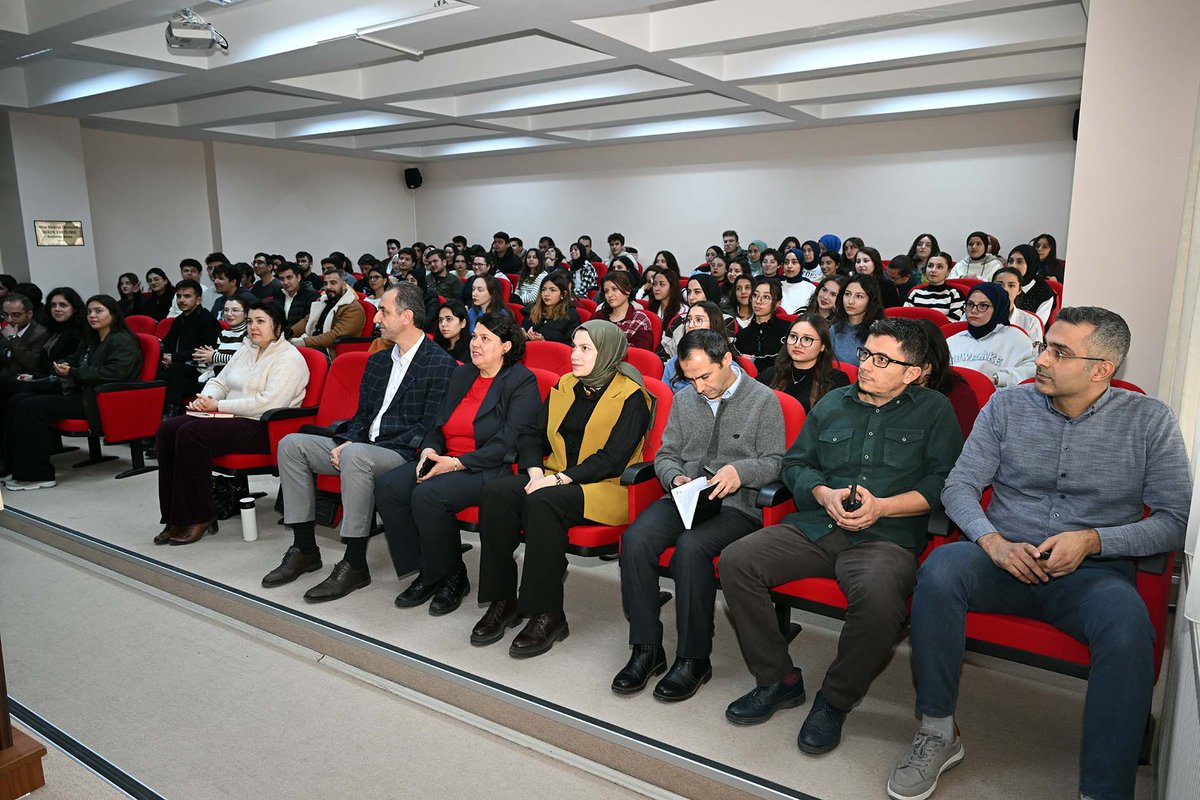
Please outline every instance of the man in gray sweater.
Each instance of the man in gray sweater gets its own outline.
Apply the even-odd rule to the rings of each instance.
[[[1050,623],[1089,646],[1091,661],[1084,715],[1080,797],[1105,800],[1133,797],[1138,754],[1153,690],[1155,632],[1137,588],[1134,558],[1179,550],[1184,543],[1191,489],[1186,452],[1179,426],[1170,408],[1159,400],[1109,385],[1130,346],[1130,329],[1119,315],[1098,307],[1063,308],[1038,349],[1036,385],[1009,388],[995,394],[981,412],[941,495],[946,510],[968,539],[934,549],[919,571],[911,614],[913,662],[921,727],[888,781],[888,794],[898,800],[930,797],[942,772],[962,761],[964,750],[954,718],[963,653],[966,614],[970,610],[1030,617]],[[985,512],[980,497],[989,485],[994,493]]]
[[[786,444],[782,410],[772,390],[748,377],[734,364],[727,339],[712,330],[696,330],[685,335],[678,346],[678,367],[695,389],[676,393],[654,466],[657,477],[667,490],[705,475],[711,476],[703,496],[721,502],[714,515],[704,514],[704,499],[691,528],[687,529],[670,494],[654,503],[633,521],[622,537],[620,563],[623,604],[630,621],[631,659],[612,681],[613,692],[629,695],[643,690],[650,677],[666,670],[662,625],[659,619],[659,558],[668,547],[676,547],[668,568],[676,586],[677,656],[669,672],[656,686],[653,696],[665,702],[689,699],[711,676],[710,655],[713,635],[716,583],[712,561],[724,547],[760,527],[761,519],[754,505],[757,488],[777,479]]]

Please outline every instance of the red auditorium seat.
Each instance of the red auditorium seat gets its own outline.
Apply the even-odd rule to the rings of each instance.
[[[524,309],[520,304],[516,303],[506,302],[506,307],[518,325],[522,325],[524,321]]]
[[[980,278],[962,278],[952,279],[954,278],[945,280],[946,285],[959,289],[966,298],[972,287],[982,282]]]
[[[545,341],[528,341],[525,345],[524,355],[521,361],[530,369],[542,369],[560,375],[570,372],[571,347],[561,342]]]
[[[624,360],[629,363],[645,376],[654,378],[662,381],[664,365],[661,359],[654,353],[646,349],[629,347]]]
[[[650,322],[652,330],[652,347],[648,349],[652,351],[656,349],[662,340],[663,328],[662,320],[656,313],[647,310],[645,312]]]
[[[747,375],[749,378],[757,378],[757,369],[754,364],[753,360],[743,355],[738,354],[735,358],[735,361]]]
[[[834,367],[847,375],[851,384],[856,382],[858,375],[858,366],[847,362],[834,361]]]
[[[364,352],[349,352],[334,359],[328,370],[315,417],[311,425],[328,430],[353,417],[357,411],[361,381],[369,355]],[[329,498],[334,502],[330,505],[318,504],[318,522],[331,527],[335,526],[340,519],[340,475],[317,475],[315,486],[318,494]],[[323,507],[333,510],[323,517],[320,512]]]
[[[596,302],[587,298],[576,298],[573,302],[578,311],[580,309],[585,309],[594,314],[598,306]]]
[[[155,335],[160,341],[165,338],[170,329],[173,322],[173,318],[167,317],[157,323],[155,331]]]
[[[365,319],[363,327],[357,336],[348,336],[339,338],[334,342],[333,353],[334,358],[348,353],[359,352],[366,353],[375,340],[374,319],[377,313],[377,307],[361,298],[357,301],[363,309]]]
[[[141,352],[143,362],[136,382],[107,384],[97,387],[95,391],[101,424],[101,431],[90,430],[87,419],[65,419],[54,422],[51,426],[60,436],[87,438],[89,458],[72,466],[83,467],[114,460],[115,456],[104,456],[100,450],[101,438],[108,444],[129,443],[131,452],[131,468],[118,474],[116,478],[120,479],[153,471],[158,468],[145,466],[143,449],[144,440],[154,438],[161,422],[165,396],[165,382],[155,380],[160,358],[160,342],[153,334],[135,333]]]
[[[973,369],[956,366],[952,368],[967,384],[975,396],[978,410],[969,419],[957,409],[958,419],[963,436],[965,441],[971,430],[978,413],[988,401],[997,389],[989,377]]]
[[[947,316],[932,308],[912,307],[898,307],[886,308],[884,312],[885,316],[891,318],[925,319],[941,327],[951,323]],[[923,288],[925,284],[913,288]]]
[[[1063,285],[1058,281],[1052,278],[1045,281],[1048,286],[1054,291],[1056,299],[1055,304],[1045,323],[1045,327],[1049,327],[1055,320],[1059,311],[1063,305]]]
[[[1112,387],[1136,392],[1142,394],[1147,394],[1144,390],[1134,383],[1115,378],[1110,381]],[[1035,383],[1035,378],[1029,378],[1022,381],[1021,385]]]
[[[954,322],[950,322],[942,326],[941,329],[943,334],[947,339],[954,335],[967,329],[968,325],[967,321],[958,321]]]
[[[158,323],[154,318],[146,315],[131,315],[125,318],[126,325],[133,333],[142,333],[155,336]]]
[[[582,307],[578,307],[575,309],[581,324],[591,320],[594,312]]]

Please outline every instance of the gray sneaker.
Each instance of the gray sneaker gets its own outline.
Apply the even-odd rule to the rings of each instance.
[[[897,763],[888,781],[887,788],[888,795],[895,800],[924,800],[932,795],[937,785],[937,780],[943,772],[959,763],[965,754],[960,737],[956,735],[952,742],[947,742],[942,736],[920,731],[916,735],[905,757]]]

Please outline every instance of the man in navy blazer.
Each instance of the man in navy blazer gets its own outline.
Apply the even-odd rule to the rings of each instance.
[[[423,330],[425,310],[420,288],[406,282],[385,292],[376,317],[384,336],[397,344],[369,357],[360,387],[359,405],[354,417],[329,435],[290,433],[279,445],[278,458],[285,524],[293,529],[294,541],[279,566],[261,580],[264,587],[281,586],[322,567],[320,552],[315,542],[315,474],[340,475],[343,513],[341,536],[347,545],[345,554],[326,579],[306,592],[304,598],[311,603],[337,599],[372,582],[365,557],[374,510],[375,478],[415,458],[418,445],[432,428],[457,362],[442,348],[425,337]]]

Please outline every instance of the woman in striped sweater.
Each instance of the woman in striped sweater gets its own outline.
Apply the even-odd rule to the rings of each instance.
[[[228,330],[222,330],[219,336],[217,347],[205,346],[196,349],[193,353],[193,358],[196,362],[206,365],[207,369],[198,377],[201,384],[218,374],[240,348],[247,335],[247,323],[248,301],[235,296],[227,299],[222,320],[230,326]]]
[[[927,282],[913,288],[908,294],[904,306],[929,308],[944,314],[951,321],[959,321],[962,317],[965,299],[958,289],[945,283],[953,264],[952,257],[943,252],[938,252],[928,257],[926,264],[926,272]]]

